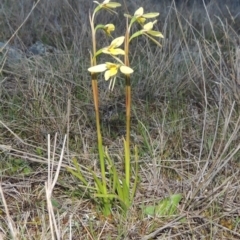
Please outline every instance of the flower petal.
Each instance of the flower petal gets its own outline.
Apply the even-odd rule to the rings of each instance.
[[[116,49],[110,49],[109,52],[111,55],[125,55],[125,51],[122,49],[118,48]]]
[[[98,72],[102,72],[106,70],[107,68],[106,64],[101,64],[88,68],[89,73],[90,72],[97,73]]]
[[[151,30],[153,27],[153,22],[150,22],[148,23],[143,26],[143,28],[146,32],[147,31]]]
[[[159,13],[155,12],[151,13],[149,13],[141,15],[145,18],[153,18],[159,16]]]
[[[129,68],[131,67],[125,66],[124,65],[120,67],[120,71],[125,74],[129,74],[133,73],[133,69]]]
[[[104,77],[106,81],[109,80],[110,76],[111,78],[110,74],[110,70],[109,70],[105,72]]]
[[[158,31],[153,31],[151,30],[147,32],[149,34],[156,37],[164,38],[164,37],[162,33]]]
[[[112,68],[108,70],[107,70],[104,75],[104,77],[106,81],[110,79],[111,77],[116,75],[118,71],[118,68]]]
[[[103,28],[105,32],[108,36],[111,36],[111,32],[114,31],[115,31],[115,26],[112,24],[106,24]]]
[[[124,13],[124,17],[131,18],[132,18],[132,16],[128,14]]]
[[[126,37],[122,36],[120,37],[119,37],[115,39],[112,41],[110,46],[117,47],[118,47],[124,42],[124,38]]]
[[[114,24],[106,24],[105,27],[106,30],[109,31],[114,31],[115,29],[115,28]]]
[[[141,7],[135,11],[134,16],[142,16],[144,12],[144,9]]]
[[[118,67],[118,65],[114,63],[108,62],[106,62],[106,65],[107,69],[113,68],[114,67]]]
[[[118,68],[113,68],[108,71],[110,71],[110,75],[111,77],[116,75],[118,71]]]
[[[107,3],[105,6],[105,7],[110,8],[116,8],[121,6],[121,4],[116,2],[109,2],[111,3]]]
[[[141,25],[145,23],[146,19],[147,18],[142,17],[138,17],[137,20]]]

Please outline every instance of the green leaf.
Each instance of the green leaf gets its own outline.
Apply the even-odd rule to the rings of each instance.
[[[101,182],[93,171],[91,171],[92,173],[93,179],[94,177],[95,184],[97,188],[97,192],[100,194],[106,194],[106,190],[105,192],[106,188],[105,190],[103,183]]]
[[[139,31],[135,33],[130,37],[129,42],[134,38],[135,38],[143,34],[142,30]]]
[[[95,58],[102,53],[103,49],[101,49],[97,51],[93,58]]]
[[[76,177],[82,182],[83,182],[84,185],[88,185],[88,184],[85,178],[83,177],[80,166],[79,165],[76,158],[73,158],[73,163],[76,169],[77,170],[70,169],[72,168],[67,167],[67,171],[69,171],[72,175]]]
[[[99,29],[104,29],[104,26],[106,26],[102,24],[98,24],[95,28],[95,32],[96,31]]]
[[[28,174],[32,173],[32,169],[29,167],[25,167],[23,170],[24,175],[30,175]]]
[[[111,170],[112,176],[113,174],[112,181],[112,191],[115,192],[117,190],[119,181],[119,177],[116,169],[114,165],[113,165]]]
[[[131,18],[130,25],[131,26],[137,19],[136,16],[134,16]],[[131,17],[131,16],[130,16]]]
[[[57,200],[53,198],[52,197],[51,202],[53,206],[54,207],[59,209],[61,206]]]
[[[43,156],[43,150],[41,148],[37,147],[36,150],[36,154],[39,156]]]
[[[139,171],[138,166],[139,168],[138,163],[139,158],[138,153],[138,149],[136,145],[135,146],[135,177],[134,184],[132,190],[131,196],[131,200],[134,198],[137,187],[138,181],[138,173]]]
[[[170,216],[176,213],[178,204],[181,200],[182,196],[181,194],[175,194],[167,198],[162,200],[156,207],[155,214],[158,216],[164,216],[162,215]]]
[[[123,200],[128,207],[130,205],[130,201],[129,196],[130,195],[129,192],[129,188],[125,180],[126,179],[123,179],[122,184],[123,196]]]
[[[119,198],[119,200],[120,198],[122,202],[124,198],[124,194],[122,186],[119,179],[118,179],[116,183],[116,188],[117,194]]]
[[[106,160],[107,160],[106,163],[108,164],[107,169],[108,167],[109,174],[108,181],[109,179],[110,190],[111,192],[115,192],[116,188],[116,184],[118,177],[118,175],[115,167],[113,162],[108,153],[107,148],[105,152]]]
[[[155,206],[147,206],[143,208],[144,212],[144,214],[152,216],[156,215],[155,214]]]
[[[175,194],[171,196],[160,201],[157,205],[153,206],[148,206],[143,208],[144,215],[145,214],[152,216],[159,216],[157,217],[164,216],[170,216],[176,214],[178,205],[182,198],[182,195],[180,194]]]

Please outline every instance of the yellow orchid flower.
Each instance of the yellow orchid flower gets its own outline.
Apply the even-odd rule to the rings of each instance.
[[[144,33],[142,34],[146,33],[151,35],[155,37],[165,38],[164,37],[162,33],[158,31],[154,31],[152,30],[154,25],[155,23],[156,25],[157,20],[156,20],[152,22],[150,22],[144,25],[142,31],[141,29],[141,33]]]
[[[95,18],[95,15],[99,10],[104,9],[110,11],[112,13],[118,14],[116,12],[111,9],[114,9],[121,6],[121,4],[116,2],[110,2],[110,0],[106,0],[104,1],[101,3],[100,3],[97,1],[92,1],[97,4],[99,5],[95,8],[95,9],[93,13],[92,20]]]
[[[111,36],[111,32],[115,30],[115,26],[112,24],[106,24],[103,29],[104,29],[104,30],[108,36]]]
[[[144,9],[141,7],[135,11],[134,16],[135,18],[136,16],[136,20],[141,24],[144,24],[147,18],[154,18],[160,15],[158,14],[160,13],[155,12],[144,14]]]
[[[134,16],[135,16],[137,21],[141,24],[144,24],[146,20],[147,19],[143,16],[144,10],[141,6],[139,9],[135,11]]]
[[[134,16],[131,16],[127,14],[124,14],[125,18],[126,17],[132,18],[130,25],[130,26],[136,21],[142,25],[145,23],[146,19],[150,18],[154,18],[160,15],[158,14],[160,13],[155,12],[149,13],[144,14],[144,9],[141,7],[135,11]]]
[[[107,82],[110,79],[109,89],[113,89],[115,84],[116,76],[118,72],[119,69],[123,74],[127,75],[133,73],[133,69],[124,65],[107,62],[105,64],[101,64],[88,68],[88,71],[92,73],[106,72],[104,73],[104,77]]]
[[[158,45],[161,46],[155,39],[150,36],[158,37],[163,38],[164,38],[163,34],[162,33],[158,31],[154,31],[152,30],[154,25],[155,23],[156,25],[157,20],[156,20],[152,22],[148,22],[147,24],[143,25],[143,29],[139,31],[138,31],[131,36],[129,40],[130,41],[135,38],[139,36],[144,34],[145,35],[153,41]]]
[[[125,51],[119,48],[118,47],[123,44],[124,40],[124,36],[120,36],[122,37],[119,37],[113,40],[109,46],[102,49],[102,52],[106,54],[115,55],[125,55]]]
[[[95,31],[99,30],[97,29],[101,29],[108,35],[106,36],[111,36],[112,38],[111,33],[112,32],[115,30],[115,26],[113,24],[109,24],[103,25],[104,24],[99,24],[95,27]]]
[[[116,2],[109,2],[112,0],[107,0],[103,1],[102,3],[100,3],[97,1],[92,1],[97,4],[98,4],[100,8],[110,9],[112,8],[116,8],[121,6],[121,4]]]

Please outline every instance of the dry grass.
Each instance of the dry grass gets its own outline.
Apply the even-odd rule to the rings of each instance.
[[[141,180],[132,207],[125,218],[115,208],[111,219],[104,219],[94,204],[79,186],[79,182],[65,170],[67,166],[72,166],[72,159],[77,158],[91,183],[88,167],[98,171],[94,114],[91,92],[90,79],[86,70],[89,65],[88,51],[90,39],[87,12],[92,6],[91,1],[53,1],[41,0],[19,32],[14,33],[32,10],[32,0],[18,1],[9,0],[1,2],[0,41],[7,41],[15,33],[10,43],[23,51],[35,41],[40,40],[57,48],[59,52],[40,57],[28,58],[14,65],[1,63],[2,72],[0,76],[0,175],[1,179],[0,192],[0,239],[213,239],[239,239],[240,225],[240,135],[240,60],[239,29],[240,17],[237,13],[237,4],[227,9],[220,3],[217,8],[212,0],[204,11],[204,6],[192,8],[183,4],[176,7],[165,2],[161,6],[156,0],[143,6],[147,10],[158,9],[161,15],[158,27],[166,36],[162,43],[162,49],[157,48],[147,41],[139,40],[133,50],[131,66],[136,70],[132,79],[133,91],[132,143],[139,146]],[[119,81],[119,87],[109,94],[106,82],[100,80],[101,113],[103,117],[104,143],[109,148],[109,152],[120,166],[123,158],[122,139],[124,132],[124,107],[123,84]],[[149,218],[141,213],[141,206],[154,203],[174,193],[181,193],[183,196],[177,216]],[[129,1],[129,9],[131,13],[139,6],[138,1]],[[118,36],[124,26],[119,15],[114,22],[121,27],[117,31]],[[105,16],[101,21],[105,22],[113,18]],[[102,44],[108,40],[102,37]]]

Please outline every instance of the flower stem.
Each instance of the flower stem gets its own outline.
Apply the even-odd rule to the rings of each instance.
[[[126,101],[126,129],[125,156],[125,173],[126,183],[129,189],[130,181],[130,128],[131,108],[131,90],[130,77],[129,75],[125,75],[125,81]],[[125,57],[124,61],[125,65],[129,67],[129,36],[128,21],[126,29],[127,29],[125,36]]]
[[[101,174],[103,186],[103,190],[104,190],[103,194],[107,194],[106,179],[105,172],[104,153],[102,139],[100,124],[99,104],[98,91],[98,85],[96,73],[92,73],[91,75],[92,83],[92,87],[94,103],[95,112],[96,122],[97,133],[98,147],[99,156],[100,162]],[[90,23],[92,35],[92,45],[93,53],[91,57],[91,66],[96,66],[96,56],[95,58],[96,52],[96,39],[94,25],[94,15],[93,14],[92,19],[90,15]]]

